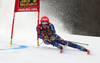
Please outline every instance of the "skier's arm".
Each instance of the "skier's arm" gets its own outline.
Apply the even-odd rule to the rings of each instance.
[[[42,39],[43,39],[43,38],[41,34],[40,27],[39,30],[39,38]],[[37,28],[36,26],[36,30],[37,32]]]
[[[51,29],[53,34],[56,38],[60,39],[60,36],[57,35],[53,24],[50,23]]]

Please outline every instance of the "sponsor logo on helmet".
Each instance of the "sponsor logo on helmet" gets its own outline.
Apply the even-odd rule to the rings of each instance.
[[[41,19],[44,20],[49,20],[47,19]]]

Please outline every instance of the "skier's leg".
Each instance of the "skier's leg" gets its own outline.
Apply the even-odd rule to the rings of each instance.
[[[87,52],[88,55],[89,53],[91,52],[82,46],[75,44],[71,42],[67,42],[67,45],[74,48],[79,49],[79,50]]]
[[[63,45],[67,45],[67,46],[75,48],[80,50],[83,51],[87,52],[88,55],[90,52],[90,51],[85,48],[84,47],[73,43],[69,41],[61,40],[54,40],[57,42]]]
[[[75,48],[83,51],[87,51],[87,49],[82,46],[75,44],[69,41],[61,40],[54,40],[57,42],[63,45],[67,45],[67,46]]]
[[[76,48],[83,51],[87,51],[87,49],[82,46],[75,44],[71,42],[67,41],[67,44],[65,44],[71,47]]]
[[[54,41],[63,45],[66,45],[68,43],[66,41],[60,40],[56,40]]]
[[[50,44],[60,49],[63,49],[63,47],[58,43],[54,41],[50,42]]]
[[[43,42],[46,44],[50,44],[58,48],[59,49],[63,49],[63,48],[60,44],[55,41],[53,41],[47,40]]]
[[[63,49],[63,48],[59,43],[55,42],[53,42],[54,44],[51,43],[52,45],[58,47],[56,48],[60,49],[60,53],[62,53]]]

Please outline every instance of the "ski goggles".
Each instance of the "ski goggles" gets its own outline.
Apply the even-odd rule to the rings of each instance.
[[[48,25],[48,22],[42,22],[42,25]]]

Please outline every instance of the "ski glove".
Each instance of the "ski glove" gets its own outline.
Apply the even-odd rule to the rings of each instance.
[[[49,39],[49,37],[47,36],[43,36],[43,39],[44,41]]]
[[[51,35],[50,38],[51,41],[56,39],[57,38],[53,35]]]

